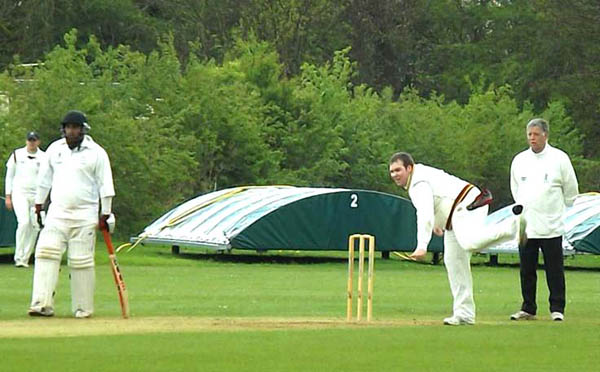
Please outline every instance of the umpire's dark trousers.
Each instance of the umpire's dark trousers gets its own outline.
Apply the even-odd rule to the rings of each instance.
[[[529,239],[524,247],[519,249],[520,263],[520,275],[521,289],[523,300],[521,310],[531,314],[537,314],[536,294],[537,282],[537,272],[539,249],[541,249],[543,256],[547,283],[549,290],[549,297],[550,311],[564,313],[565,305],[565,281],[563,260],[562,237],[554,237],[556,238],[538,239]]]

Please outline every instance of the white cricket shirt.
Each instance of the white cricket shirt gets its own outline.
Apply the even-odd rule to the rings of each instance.
[[[5,194],[10,196],[15,192],[33,197],[36,192],[36,183],[37,177],[40,167],[43,162],[46,154],[38,148],[35,153],[28,153],[26,146],[15,150],[10,156],[6,163]]]
[[[70,226],[76,226],[97,223],[99,212],[99,199],[115,195],[109,158],[105,150],[93,141],[89,135],[85,135],[84,139],[79,147],[72,150],[68,147],[66,140],[62,138],[52,143],[47,150],[46,162],[42,164],[38,178],[38,187],[35,200],[36,204],[43,204],[51,188],[50,197],[51,201],[46,220],[59,219],[69,221]]]
[[[469,183],[440,169],[420,164],[415,164],[408,189],[409,196],[417,212],[417,250],[426,250],[431,238],[432,231],[434,227],[445,229],[446,222],[455,200],[464,187]]]

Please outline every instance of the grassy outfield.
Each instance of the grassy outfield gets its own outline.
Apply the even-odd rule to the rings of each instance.
[[[241,251],[232,256],[186,251],[181,256],[171,256],[169,249],[145,246],[119,256],[122,272],[130,293],[132,319],[121,320],[116,291],[103,247],[100,243],[97,250],[96,316],[91,320],[71,319],[68,268],[63,265],[56,300],[56,317],[49,319],[28,318],[25,314],[31,294],[32,269],[17,269],[12,266],[9,253],[0,254],[0,277],[3,283],[0,299],[0,346],[2,371],[42,370],[47,371],[178,371],[182,370],[223,371],[388,371],[408,370],[481,371],[593,370],[597,369],[600,323],[600,256],[580,256],[566,261],[567,266],[585,269],[567,270],[567,307],[565,323],[550,322],[547,307],[547,292],[543,270],[538,273],[539,320],[529,322],[510,322],[507,317],[521,304],[516,257],[500,256],[500,267],[486,267],[487,258],[474,257],[473,275],[478,314],[476,326],[450,327],[441,325],[441,319],[451,314],[451,300],[444,267],[391,260],[377,260],[375,272],[374,320],[372,324],[346,324],[345,319],[346,262],[343,253],[271,253],[264,256]]]

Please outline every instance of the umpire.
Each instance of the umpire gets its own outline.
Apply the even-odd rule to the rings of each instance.
[[[526,234],[529,239],[519,246],[521,291],[523,299],[521,310],[511,316],[511,320],[525,320],[534,319],[537,312],[536,296],[538,255],[541,248],[544,259],[546,279],[550,294],[549,298],[551,319],[555,321],[563,321],[566,301],[565,296],[566,289],[563,262],[562,236],[564,232],[563,217],[566,206],[571,206],[578,194],[578,182],[570,160],[566,153],[548,144],[549,126],[547,121],[542,119],[533,119],[526,126],[527,139],[530,148],[516,155],[511,166],[511,191],[515,202],[524,206],[524,217],[526,224]]]

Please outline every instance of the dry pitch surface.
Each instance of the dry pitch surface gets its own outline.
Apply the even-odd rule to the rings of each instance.
[[[145,317],[125,319],[105,318],[77,319],[76,318],[41,318],[6,321],[0,321],[0,338],[57,337],[66,337],[127,334],[158,333],[205,332],[224,331],[256,331],[292,329],[319,329],[381,327],[397,327],[415,325],[439,325],[440,321],[394,320],[389,321],[355,322],[347,322],[343,319],[278,318],[214,318],[192,317]]]

